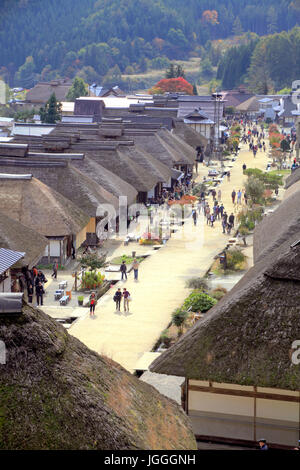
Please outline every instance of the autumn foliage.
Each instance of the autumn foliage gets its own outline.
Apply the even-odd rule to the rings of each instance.
[[[215,10],[205,10],[202,15],[202,21],[203,23],[207,23],[213,25],[219,24],[218,19],[218,12]]]
[[[149,91],[150,94],[162,94],[166,92],[183,92],[189,95],[193,95],[193,86],[183,78],[179,77],[180,78],[163,79],[161,80],[151,89]]]

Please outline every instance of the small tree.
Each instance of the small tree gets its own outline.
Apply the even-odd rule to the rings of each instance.
[[[172,315],[172,321],[174,325],[178,328],[178,336],[182,335],[183,331],[183,328],[188,316],[188,312],[185,310],[180,309],[176,309]]]
[[[99,256],[96,254],[87,254],[89,255],[84,255],[79,259],[81,267],[85,268],[89,268],[90,271],[96,271],[96,270],[107,266],[108,264],[106,260],[106,254],[101,255]]]
[[[55,124],[56,122],[61,120],[61,115],[62,107],[61,103],[58,102],[54,93],[53,93],[47,102],[45,106],[45,107],[40,108],[39,114],[41,119],[41,122],[44,123]]]
[[[265,192],[265,187],[262,181],[261,181],[257,178],[253,176],[251,176],[246,184],[245,189],[247,194],[250,196],[252,203],[257,204],[261,203],[263,198],[264,190]]]
[[[88,89],[87,91],[88,86],[84,81],[82,78],[76,77],[71,87],[68,92],[66,97],[67,101],[73,102],[77,99],[75,98],[83,97],[88,95]]]

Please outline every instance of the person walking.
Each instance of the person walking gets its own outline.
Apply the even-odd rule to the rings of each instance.
[[[235,204],[236,192],[237,191],[233,190],[231,195],[232,199],[232,203]]]
[[[137,260],[138,259],[134,259],[133,264],[134,276],[134,280],[137,281],[138,281],[138,274],[139,264]]]
[[[96,301],[96,296],[95,292],[91,292],[93,293],[91,294],[89,300],[90,306],[89,304],[90,308],[90,316],[93,317],[95,313],[95,308],[97,300]]]
[[[246,164],[244,163],[242,167],[243,171],[244,174],[247,168]]]
[[[216,191],[214,188],[211,192],[214,202],[216,198]]]
[[[127,279],[127,267],[125,261],[123,261],[120,267],[120,270],[122,274],[121,279],[122,280],[123,280],[125,276],[126,281]]]
[[[224,216],[222,218],[222,224],[223,234],[227,233],[226,232],[227,222],[227,216],[226,218],[224,213]]]
[[[122,298],[122,293],[120,288],[119,287],[115,294],[113,299],[116,304],[116,311],[120,311],[121,300]]]
[[[221,195],[222,197],[221,189],[219,189],[218,191],[218,195],[217,198],[218,196],[218,201],[221,202]]]
[[[210,217],[210,218],[211,227],[215,227],[214,226],[215,217],[213,213],[212,213]]]
[[[248,205],[248,196],[246,192],[244,194],[244,200],[246,205]]]
[[[231,175],[229,170],[227,173],[227,181],[230,182],[230,177]]]
[[[242,204],[242,192],[239,188],[237,195],[237,204],[240,205]]]
[[[51,276],[53,277],[51,278],[57,279],[58,264],[57,259],[54,262],[52,267],[53,271]]]
[[[130,294],[125,287],[123,290],[124,307],[124,312],[128,311],[129,313],[129,308]]]
[[[40,281],[36,287],[36,291],[37,305],[38,307],[39,305],[43,306],[43,296],[45,292],[41,282]]]
[[[230,234],[232,229],[234,226],[234,224],[235,218],[233,213],[232,212],[228,219],[228,233]]]
[[[194,226],[198,225],[197,224],[197,213],[195,209],[193,209],[192,214],[193,219],[194,223]]]

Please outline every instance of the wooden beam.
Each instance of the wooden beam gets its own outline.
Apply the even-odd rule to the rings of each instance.
[[[235,396],[248,397],[259,399],[263,399],[292,402],[300,403],[300,396],[292,396],[270,393],[257,392],[253,391],[236,390],[220,388],[190,385],[189,388],[190,391],[206,392],[207,393],[227,395]]]

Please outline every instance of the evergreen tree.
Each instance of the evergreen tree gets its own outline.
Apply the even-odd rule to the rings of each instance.
[[[55,124],[56,122],[61,120],[61,113],[62,107],[61,103],[58,102],[54,93],[53,93],[47,102],[45,106],[45,107],[40,108],[39,114],[41,119],[41,122],[44,123]]]
[[[241,21],[239,17],[237,16],[235,19],[232,30],[234,35],[235,35],[239,36],[243,34],[243,29]]]
[[[267,47],[266,40],[258,43],[253,53],[247,79],[249,86],[250,90],[256,93],[268,95],[273,89],[273,83],[271,79],[269,71],[266,57],[267,51]]]
[[[28,56],[26,59],[25,63],[18,69],[18,71],[15,76],[15,80],[18,85],[24,88],[30,88],[34,86],[34,75],[35,67],[34,60],[32,56]]]
[[[277,10],[272,6],[271,6],[268,11],[267,18],[267,30],[268,34],[272,34],[276,33],[277,29],[277,25],[278,15]]]
[[[197,87],[195,83],[193,85],[193,95],[197,96],[198,94]]]
[[[88,86],[84,81],[82,78],[76,77],[73,83],[71,88],[69,90],[66,97],[67,101],[75,102],[76,98],[82,97],[88,95],[88,89],[87,91]]]

